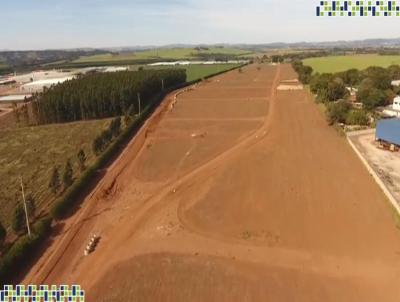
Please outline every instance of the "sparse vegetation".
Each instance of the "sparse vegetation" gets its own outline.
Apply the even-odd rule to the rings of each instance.
[[[61,183],[59,170],[57,166],[55,166],[51,175],[49,186],[50,189],[53,194],[57,194],[59,191],[61,187]]]
[[[20,204],[18,204],[14,211],[12,218],[11,227],[14,232],[18,234],[25,230],[26,226],[24,210],[23,206]]]
[[[73,171],[71,163],[69,159],[66,162],[65,166],[62,180],[63,182],[64,189],[67,189],[72,184],[73,180]]]
[[[10,283],[12,277],[17,271],[19,269],[28,263],[33,256],[34,255],[32,251],[46,239],[51,229],[51,221],[52,221],[50,217],[45,217],[36,223],[33,227],[33,232],[31,237],[25,235],[19,238],[6,253],[1,256],[0,261],[0,283],[5,284]]]
[[[0,224],[0,245],[2,245],[6,237],[7,233],[6,229],[5,228],[1,222]]]
[[[79,168],[79,169],[81,172],[85,170],[86,168],[86,160],[87,158],[85,153],[83,149],[80,149],[77,155],[78,162]]]
[[[23,175],[27,196],[32,195],[36,202],[36,207],[40,211],[50,206],[58,195],[53,194],[49,186],[54,167],[64,167],[66,158],[70,158],[73,170],[78,171],[80,165],[76,155],[80,149],[85,150],[86,159],[85,164],[89,167],[94,161],[96,156],[91,150],[92,139],[109,127],[110,119],[99,120],[66,124],[57,124],[42,126],[15,128],[8,128],[0,131],[0,151],[2,155],[0,159],[0,196],[1,204],[0,219],[6,228],[11,225],[11,219],[15,206],[21,201],[20,175]],[[58,183],[61,183],[61,177],[62,171],[58,170]],[[59,186],[56,192],[60,192],[61,188]]]
[[[363,126],[368,125],[369,121],[368,113],[364,110],[356,110],[352,109],[354,110],[350,110],[347,114],[345,122],[348,125],[358,125]]]

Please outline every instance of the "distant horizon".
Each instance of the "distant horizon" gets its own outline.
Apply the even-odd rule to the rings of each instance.
[[[21,51],[63,51],[86,50],[97,50],[120,49],[127,49],[131,48],[134,49],[143,50],[155,48],[180,48],[200,46],[229,46],[233,47],[248,46],[257,46],[279,44],[285,44],[289,45],[298,44],[320,44],[343,43],[352,43],[369,41],[378,40],[399,40],[399,48],[400,46],[400,39],[399,35],[394,37],[379,38],[375,37],[362,39],[331,40],[311,41],[304,40],[302,41],[298,41],[286,42],[280,41],[264,42],[252,43],[236,42],[230,43],[226,42],[206,43],[182,43],[178,42],[174,43],[146,45],[142,44],[134,45],[101,46],[97,47],[93,46],[81,46],[64,48],[62,47],[58,48],[58,47],[28,49],[1,49],[0,47],[0,52]]]
[[[375,37],[390,38],[399,24],[399,18],[347,17],[333,18],[316,17],[315,10],[318,0],[293,0],[289,1],[273,0],[248,0],[244,6],[241,0],[133,0],[115,0],[111,2],[106,0],[62,0],[58,1],[44,0],[40,1],[20,0],[3,2],[0,14],[0,27],[3,28],[0,43],[0,50],[35,50],[93,48],[114,48],[123,45],[152,45],[159,46],[179,43],[180,44],[261,44],[276,41],[283,43],[293,43],[297,41],[306,41],[323,42],[328,36],[330,41],[371,39]]]

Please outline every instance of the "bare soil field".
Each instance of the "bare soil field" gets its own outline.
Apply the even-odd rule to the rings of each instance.
[[[133,141],[106,174],[75,216],[67,220],[50,247],[26,276],[23,283],[80,284],[86,289],[89,301],[340,301],[398,301],[400,294],[400,234],[384,196],[345,140],[327,125],[323,116],[307,91],[276,91],[279,82],[297,77],[289,65],[263,66],[260,71],[252,64],[240,73],[235,71],[216,77],[179,96],[172,110],[166,110],[173,97],[169,95],[156,113],[157,119],[148,121],[145,132],[143,146],[138,154]],[[84,248],[93,232],[101,235],[101,240],[95,251],[86,258],[83,254]]]

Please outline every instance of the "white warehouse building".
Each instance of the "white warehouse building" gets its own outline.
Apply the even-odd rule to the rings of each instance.
[[[46,79],[35,81],[22,85],[20,88],[21,91],[26,92],[32,93],[37,92],[42,92],[45,87],[49,88],[54,85],[65,82],[66,81],[71,80],[75,78],[75,76],[68,76],[66,77],[60,78]]]
[[[388,106],[383,110],[383,114],[389,117],[400,117],[400,96],[398,96],[393,99],[393,104]]]

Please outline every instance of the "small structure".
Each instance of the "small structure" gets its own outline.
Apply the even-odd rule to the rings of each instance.
[[[290,80],[285,80],[281,81],[278,87],[277,86],[277,90],[303,90],[304,87],[303,86],[297,79],[294,79]]]
[[[31,94],[24,94],[20,95],[14,95],[0,96],[0,104],[3,103],[9,103],[24,102],[29,100],[32,96]]]
[[[400,144],[400,118],[394,118],[392,119],[381,120],[377,122],[375,138],[381,148],[388,149],[392,151],[396,151],[399,150]]]
[[[12,79],[0,79],[0,85],[5,85],[3,86],[7,85],[11,85],[16,83],[16,81]]]
[[[388,106],[384,108],[383,112],[382,112],[384,116],[391,117],[400,117],[400,96],[394,97],[393,104]]]
[[[391,83],[391,85],[396,87],[400,86],[400,80],[393,80]]]
[[[100,240],[100,236],[96,234],[94,234],[91,238],[84,251],[84,255],[87,256],[91,253],[93,252]]]
[[[350,101],[353,103],[357,102],[357,97],[358,89],[353,87],[346,87],[346,88],[348,91],[350,95]]]
[[[114,72],[127,71],[128,69],[128,67],[124,66],[111,66],[109,67],[104,68],[106,69],[101,70],[106,73],[111,72],[111,73]]]
[[[75,76],[69,76],[65,77],[59,78],[46,79],[35,81],[22,85],[20,88],[21,91],[33,93],[36,92],[42,92],[44,88],[49,88],[54,85],[56,85],[75,78]]]

